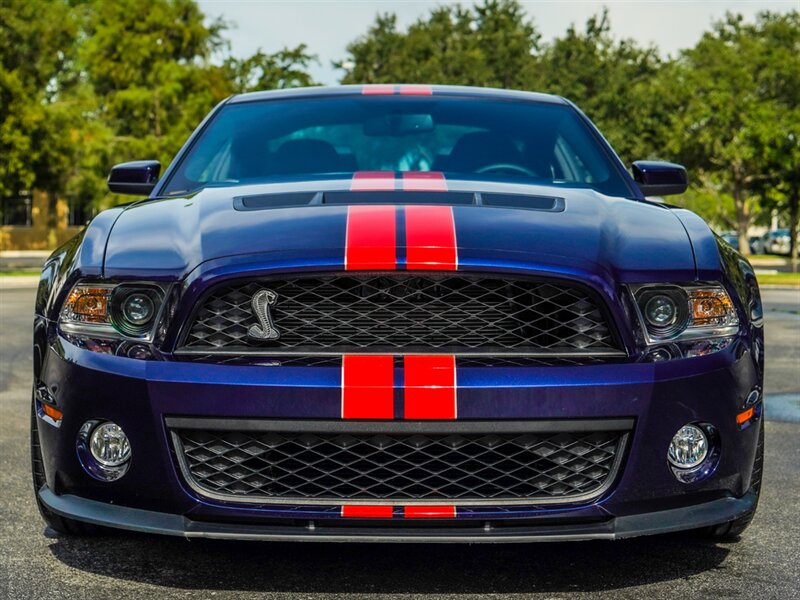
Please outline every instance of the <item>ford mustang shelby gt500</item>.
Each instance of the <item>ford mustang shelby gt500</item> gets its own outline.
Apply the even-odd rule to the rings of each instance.
[[[748,262],[692,212],[646,198],[681,193],[688,181],[680,165],[646,161],[633,163],[631,176],[589,119],[563,98],[522,92],[414,85],[371,85],[244,94],[224,101],[204,120],[162,176],[155,160],[119,164],[108,177],[111,191],[149,197],[103,212],[45,263],[36,301],[32,417],[33,476],[37,501],[47,523],[59,532],[86,533],[103,526],[192,537],[292,540],[493,541],[608,539],[687,529],[734,537],[744,530],[757,508],[763,458],[763,316],[756,279]]]

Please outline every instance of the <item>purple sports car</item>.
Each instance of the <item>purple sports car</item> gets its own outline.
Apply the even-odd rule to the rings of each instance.
[[[33,478],[37,503],[47,524],[60,533],[85,534],[107,527],[197,538],[284,540],[482,542],[611,539],[689,529],[736,539],[756,511],[763,463],[763,316],[757,283],[749,263],[693,213],[646,197],[681,193],[687,186],[686,171],[677,164],[635,161],[630,174],[591,122],[569,100],[549,95],[473,88],[417,85],[369,85],[243,94],[224,101],[199,126],[162,176],[156,160],[114,166],[107,181],[111,191],[147,197],[104,211],[46,261],[37,294],[34,324],[34,379],[31,417]]]

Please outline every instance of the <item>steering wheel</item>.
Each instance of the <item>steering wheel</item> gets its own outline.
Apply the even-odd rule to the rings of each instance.
[[[509,171],[526,175],[532,177],[538,177],[538,175],[532,171],[520,165],[509,163],[497,163],[486,165],[476,170],[476,172],[481,174],[497,172]]]

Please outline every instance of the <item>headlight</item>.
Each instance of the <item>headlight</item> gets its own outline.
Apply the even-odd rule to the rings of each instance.
[[[645,305],[644,314],[650,326],[661,328],[668,327],[672,325],[677,321],[679,309],[674,299],[664,294],[656,294],[648,300]]]
[[[136,326],[144,325],[151,321],[155,312],[155,304],[147,294],[135,293],[128,296],[122,304],[122,314],[125,319]]]
[[[109,309],[110,301],[114,286],[95,284],[79,284],[72,289],[61,311],[59,321],[63,330],[69,333],[75,333],[83,331],[98,333],[114,334],[115,330],[111,324]]]
[[[649,344],[687,340],[708,339],[733,335],[737,332],[739,321],[733,302],[723,287],[715,284],[703,285],[639,285],[632,288],[637,307]]]
[[[683,328],[687,322],[688,311],[687,296],[683,289],[676,287],[653,287],[655,288],[642,289],[637,299],[648,332],[654,337],[661,339],[670,337]]]
[[[161,302],[161,292],[155,288],[145,288],[137,286],[119,286],[113,293],[111,301],[111,315],[112,321],[119,330],[126,334],[133,336],[141,336],[151,331],[157,314],[157,309]]]
[[[164,292],[160,287],[150,284],[88,284],[80,283],[72,289],[60,313],[59,324],[64,332],[72,335],[120,339],[147,339],[151,337],[159,312]]]

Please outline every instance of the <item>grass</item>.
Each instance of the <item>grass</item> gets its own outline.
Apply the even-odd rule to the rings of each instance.
[[[13,270],[11,271],[0,271],[0,277],[28,277],[33,276],[37,277],[42,273],[37,270]]]
[[[800,287],[800,273],[778,273],[776,274],[757,274],[756,277],[760,285],[779,285],[796,287]]]
[[[787,255],[764,254],[753,254],[747,256],[748,260],[763,261],[763,260],[776,261],[774,260],[787,261],[787,263],[790,259]]]

